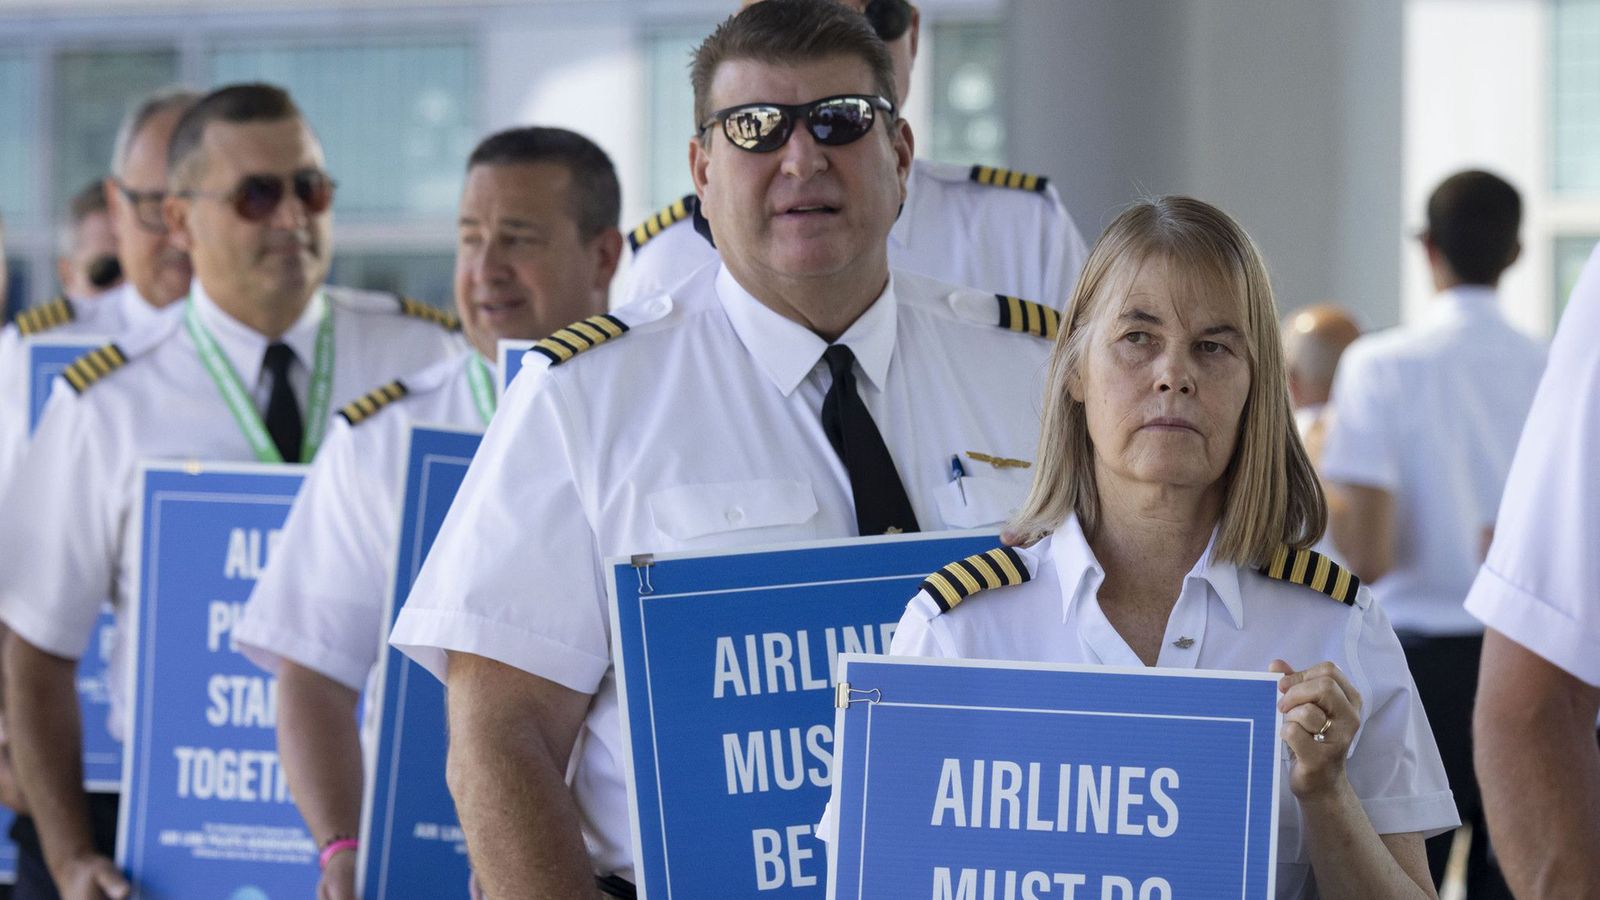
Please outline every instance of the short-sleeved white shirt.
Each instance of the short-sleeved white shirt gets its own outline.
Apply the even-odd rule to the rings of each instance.
[[[1544,367],[1546,350],[1536,341],[1513,328],[1500,313],[1493,289],[1465,285],[1442,293],[1431,302],[1423,322],[1357,339],[1342,356],[1333,388],[1331,415],[1320,466],[1325,481],[1385,489],[1394,499],[1395,532],[1394,569],[1370,586],[1398,631],[1432,635],[1461,635],[1481,632],[1482,626],[1461,607],[1481,560],[1483,534],[1494,522],[1516,444]]]
[[[1157,667],[1265,672],[1277,657],[1300,669],[1331,660],[1348,676],[1363,699],[1361,727],[1347,763],[1347,777],[1377,833],[1439,833],[1460,824],[1445,772],[1398,640],[1383,611],[1363,586],[1350,606],[1321,593],[1244,568],[1212,560],[1209,547],[1186,576],[1163,637]],[[1033,576],[1027,583],[977,593],[944,614],[926,591],[916,594],[898,625],[889,652],[894,655],[1007,660],[1140,667],[1144,665],[1108,620],[1097,597],[1105,575],[1073,516],[1052,536],[1017,552]],[[1298,806],[1287,784],[1287,767],[1279,804],[1277,899],[1310,900],[1317,896]],[[1281,764],[1291,764],[1286,750]]]
[[[407,393],[353,426],[341,417],[336,418],[286,521],[270,567],[255,588],[233,635],[243,654],[275,674],[284,658],[358,691],[369,685],[381,652],[387,645],[388,623],[383,616],[393,577],[405,480],[405,459],[412,425],[481,429],[485,425],[474,403],[468,376],[469,351],[399,379]],[[378,706],[368,703],[365,734],[370,738]]]
[[[1552,346],[1550,360],[1516,452],[1490,552],[1467,597],[1466,609],[1479,620],[1587,683],[1600,687],[1600,475],[1595,468],[1600,461],[1600,253],[1598,249],[1588,262],[1574,290]]]
[[[1030,300],[1064,310],[1089,250],[1053,185],[1047,183],[1041,192],[982,184],[972,178],[973,168],[920,160],[914,160],[907,180],[907,200],[888,238],[889,265],[953,284]],[[685,218],[667,228],[634,251],[623,301],[629,303],[675,287],[696,270],[719,259],[717,252]]]
[[[56,656],[76,658],[83,653],[102,603],[109,599],[116,613],[115,637],[108,671],[111,699],[110,732],[119,739],[124,736],[131,679],[128,626],[139,548],[135,539],[141,460],[255,461],[254,453],[206,370],[178,314],[118,341],[128,361],[80,393],[58,381],[33,441],[2,502],[0,541],[7,558],[0,567],[0,619],[30,643]],[[318,294],[299,321],[282,337],[299,359],[289,375],[303,408],[322,312],[331,306],[334,326],[333,399],[340,403],[433,359],[460,352],[460,337],[434,323],[402,315],[394,296],[328,288]],[[263,410],[272,385],[263,365],[268,340],[223,312],[195,282],[190,299],[233,368]]]
[[[672,292],[615,312],[632,330],[559,365],[546,368],[535,353],[507,393],[391,636],[391,642],[439,676],[445,676],[446,651],[468,652],[519,668],[593,697],[572,784],[596,872],[632,877],[632,855],[603,560],[638,553],[717,549],[852,536],[857,531],[848,479],[820,424],[820,410],[830,379],[822,339],[755,300],[722,268],[713,266]],[[886,291],[840,339],[858,358],[858,390],[883,435],[923,531],[998,525],[1021,503],[1030,482],[1027,470],[983,465],[966,453],[1030,461],[1036,448],[1039,404],[1050,342],[997,327],[996,298],[894,270]],[[952,483],[950,460],[960,454],[970,476]]]
[[[32,338],[22,336],[14,322],[0,329],[0,495],[10,474],[20,462],[29,440],[31,377],[28,346]],[[134,331],[172,311],[177,303],[161,309],[144,300],[130,282],[126,283],[93,300],[64,299],[72,311],[71,319],[33,336],[60,337],[92,336],[110,338]]]

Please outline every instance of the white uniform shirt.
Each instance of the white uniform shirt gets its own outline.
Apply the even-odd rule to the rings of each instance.
[[[560,365],[541,369],[534,353],[503,401],[391,636],[391,642],[442,679],[448,650],[488,657],[592,696],[572,784],[596,872],[633,877],[618,701],[611,658],[605,558],[640,553],[719,549],[853,536],[856,526],[848,476],[821,427],[820,412],[830,378],[821,338],[756,301],[722,268],[713,266],[673,292],[615,312],[633,330]],[[1026,470],[994,468],[966,458],[968,450],[1010,459],[1032,459],[1049,341],[996,327],[995,298],[897,271],[876,303],[839,339],[857,355],[859,392],[884,437],[923,531],[997,525],[1020,505],[1029,484]],[[961,453],[969,475],[960,486],[950,480],[950,458]]]
[[[981,184],[971,178],[972,168],[914,159],[908,178],[906,202],[888,238],[889,265],[953,284],[1030,300],[1064,310],[1089,250],[1052,184],[1040,192]],[[628,304],[674,287],[695,271],[719,258],[716,250],[695,230],[690,219],[682,219],[637,248],[630,264],[625,300]]]
[[[1466,609],[1479,620],[1587,683],[1600,687],[1600,477],[1595,468],[1600,459],[1600,284],[1600,252],[1592,255],[1576,286],[1552,346],[1549,367],[1542,380],[1513,462],[1490,553],[1467,597]]]
[[[138,465],[143,460],[255,461],[252,449],[205,368],[180,315],[163,317],[157,327],[143,329],[119,342],[128,362],[79,394],[59,381],[27,454],[3,501],[0,541],[12,562],[0,567],[0,618],[29,642],[54,655],[75,659],[84,652],[97,613],[108,596],[116,612],[115,638],[108,671],[111,698],[110,731],[120,739],[124,736],[131,681],[128,623],[138,557],[136,512],[140,489]],[[299,357],[290,374],[310,366],[323,311],[332,304],[335,355],[331,394],[337,403],[429,361],[461,351],[460,338],[436,324],[402,315],[393,296],[328,288],[282,338]],[[190,300],[245,386],[255,386],[263,410],[272,377],[262,368],[268,340],[225,314],[195,283]],[[304,411],[306,374],[302,371],[296,388]]]
[[[1481,560],[1483,534],[1493,525],[1517,441],[1544,366],[1545,349],[1511,326],[1498,311],[1495,293],[1489,288],[1462,286],[1435,297],[1421,323],[1360,338],[1341,357],[1331,399],[1332,409],[1321,462],[1321,476],[1328,482],[1381,488],[1394,497],[1395,568],[1371,586],[1398,631],[1434,635],[1461,635],[1481,632],[1482,626],[1461,607]]]
[[[22,336],[16,324],[12,323],[0,330],[0,496],[10,474],[20,462],[28,443],[30,410],[31,378],[28,347],[32,338]],[[71,319],[34,335],[50,337],[115,337],[145,327],[176,308],[176,303],[160,309],[143,300],[131,283],[126,283],[93,300],[64,300],[71,312]]]
[[[337,416],[288,517],[270,566],[255,588],[232,637],[249,659],[275,674],[284,658],[360,692],[369,683],[390,630],[383,614],[393,578],[405,481],[405,459],[412,425],[438,425],[480,430],[484,425],[473,398],[467,376],[470,350],[401,379],[408,392],[354,426]],[[378,705],[368,703],[366,736],[370,737]]]
[[[1348,607],[1322,593],[1230,564],[1212,561],[1209,547],[1186,576],[1163,637],[1157,667],[1168,668],[1264,671],[1279,657],[1300,669],[1331,660],[1348,676],[1363,699],[1361,727],[1347,763],[1347,778],[1378,833],[1440,833],[1460,824],[1436,746],[1399,643],[1383,611],[1363,586]],[[1033,575],[1029,582],[975,594],[944,614],[925,591],[917,593],[898,625],[889,652],[894,655],[963,659],[968,658],[1137,667],[1144,665],[1108,620],[1097,599],[1105,575],[1073,516],[1052,536],[1017,552]],[[1287,782],[1289,756],[1284,752],[1279,812],[1277,899],[1309,900],[1317,895],[1297,804]],[[1185,649],[1176,646],[1184,637],[1193,640]]]

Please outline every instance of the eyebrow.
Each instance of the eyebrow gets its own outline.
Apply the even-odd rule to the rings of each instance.
[[[542,229],[538,223],[529,220],[514,218],[506,218],[499,221],[499,227],[517,230],[538,231]],[[460,216],[458,220],[458,226],[477,226],[485,224],[476,217],[468,216]]]
[[[1119,321],[1129,321],[1142,324],[1162,325],[1164,320],[1153,314],[1141,309],[1123,311],[1119,316]],[[1220,324],[1205,328],[1200,332],[1201,336],[1207,337],[1225,335],[1241,337],[1243,333],[1234,326],[1227,324]]]

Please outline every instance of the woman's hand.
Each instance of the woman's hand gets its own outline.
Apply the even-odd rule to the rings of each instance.
[[[1324,661],[1298,673],[1287,661],[1279,659],[1272,662],[1268,669],[1284,676],[1279,683],[1279,710],[1285,715],[1282,736],[1296,759],[1290,775],[1290,789],[1301,801],[1331,796],[1345,785],[1345,762],[1359,728],[1362,699],[1350,681],[1333,662]]]

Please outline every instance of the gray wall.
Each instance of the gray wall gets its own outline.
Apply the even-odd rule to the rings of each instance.
[[[1240,0],[1189,2],[1166,0],[1013,0],[1007,31],[1010,141],[1016,166],[1051,174],[1089,239],[1129,201],[1140,195],[1183,191],[1216,202],[1238,218],[1263,247],[1283,310],[1330,298],[1354,307],[1371,326],[1393,324],[1399,317],[1401,233],[1401,101],[1403,4],[1390,0]]]

